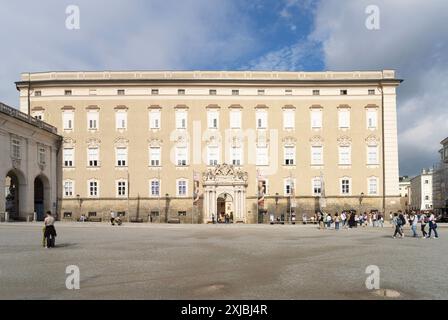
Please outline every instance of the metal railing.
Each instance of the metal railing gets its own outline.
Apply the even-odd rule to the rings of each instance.
[[[8,115],[15,118],[26,122],[49,132],[57,134],[57,128],[51,125],[33,117],[16,109],[4,104],[0,102],[0,112]]]

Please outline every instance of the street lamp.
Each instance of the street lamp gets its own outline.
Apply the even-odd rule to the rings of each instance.
[[[168,218],[169,202],[169,195],[167,192],[165,195],[166,199],[166,203],[165,216],[165,222],[168,223]]]
[[[362,214],[362,201],[364,197],[364,193],[362,191],[359,198],[359,205],[360,207],[359,206],[360,213],[358,214]]]

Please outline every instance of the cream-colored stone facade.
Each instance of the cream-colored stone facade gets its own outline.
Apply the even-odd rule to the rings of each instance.
[[[268,214],[258,214],[260,207],[277,216],[295,211],[299,219],[304,214],[310,215],[320,209],[333,212],[345,209],[368,210],[394,210],[399,207],[396,101],[396,89],[400,82],[392,70],[366,72],[287,72],[203,71],[165,72],[147,71],[125,72],[55,72],[24,74],[16,84],[20,94],[20,109],[53,124],[64,137],[60,211],[62,215],[77,217],[83,214],[106,218],[111,210],[124,212],[128,217],[136,217],[155,222],[164,222],[175,218],[185,222],[207,222],[223,213],[231,214],[234,222],[254,223],[267,220]],[[199,180],[199,200],[193,206],[194,176]],[[257,185],[263,180],[266,191],[262,200]]]
[[[51,211],[55,213],[57,204],[58,164],[58,153],[60,146],[61,138],[57,133],[56,128],[34,118],[29,118],[27,114],[18,111],[18,110],[0,103],[0,177],[0,189],[3,194],[3,198],[0,202],[0,221],[18,221],[43,220],[45,211]]]

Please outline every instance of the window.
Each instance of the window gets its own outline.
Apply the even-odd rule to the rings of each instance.
[[[91,167],[95,167],[99,166],[99,149],[97,148],[88,148],[88,166]]]
[[[12,138],[11,143],[11,154],[12,158],[16,159],[20,159],[21,157],[21,143],[20,139],[14,138]]]
[[[89,218],[92,217],[96,217],[97,216],[97,212],[88,212],[88,216]]]
[[[368,91],[368,95],[375,95],[375,89],[369,89]]]
[[[39,146],[38,149],[38,163],[44,165],[46,162],[46,148],[43,146]]]
[[[151,95],[158,95],[159,93],[159,89],[151,89]]]
[[[350,126],[350,110],[347,108],[340,108],[338,112],[339,124],[339,128],[349,128]]]
[[[161,114],[160,110],[151,110],[149,113],[149,117],[150,129],[160,129],[161,127]]]
[[[176,110],[175,114],[176,126],[177,129],[186,129],[187,127],[187,112],[184,110]]]
[[[230,125],[231,129],[241,129],[241,111],[239,110],[231,110],[230,113]]]
[[[321,95],[320,94],[320,90],[316,89],[315,88],[312,92],[313,96]]]
[[[320,146],[313,146],[311,149],[311,165],[323,165],[323,148]]]
[[[179,217],[183,216],[187,216],[187,212],[185,211],[178,211],[178,215]]]
[[[311,111],[311,126],[313,129],[317,129],[322,127],[322,111],[320,110],[315,110],[315,109]]]
[[[124,89],[121,89],[117,90],[117,95],[125,95],[125,90]]]
[[[340,95],[347,95],[347,93],[348,93],[346,89],[342,89],[341,91],[340,89]]]
[[[160,166],[161,164],[161,148],[159,147],[150,147],[149,150],[150,167],[151,166]]]
[[[313,195],[316,196],[320,196],[322,193],[322,181],[320,177],[315,177],[317,178],[313,178],[312,181]]]
[[[219,112],[216,110],[208,110],[207,112],[207,116],[208,128],[215,129],[219,128],[218,127],[219,117]]]
[[[284,178],[284,195],[286,196],[293,195],[294,193],[294,187],[295,183],[294,179],[290,178],[286,178],[285,180]]]
[[[268,125],[267,122],[267,111],[265,110],[257,110],[256,113],[256,128],[259,129],[266,129]]]
[[[88,180],[88,193],[90,197],[97,197],[98,195],[98,181],[94,180],[90,180],[89,182]]]
[[[344,195],[349,195],[351,191],[350,184],[350,179],[346,178],[342,178],[344,179],[341,179],[341,194]]]
[[[178,89],[178,95],[185,95],[185,89]]]
[[[125,197],[127,194],[127,181],[125,180],[118,180],[116,183],[117,192],[117,196],[120,197]]]
[[[285,146],[284,149],[284,164],[287,165],[294,165],[295,163],[295,147],[291,146]]]
[[[259,184],[260,182],[261,184],[262,189],[258,192],[262,192],[264,195],[268,195],[269,193],[268,183],[268,179],[267,178],[263,178],[263,180],[259,180]]]
[[[44,113],[41,111],[33,111],[32,114],[32,116],[36,119],[43,121],[44,119]]]
[[[265,90],[263,89],[258,89],[257,92],[258,95],[264,95],[265,94]]]
[[[287,109],[283,110],[283,125],[284,129],[294,129],[295,125],[295,113],[294,109]]]
[[[63,184],[64,188],[64,196],[66,197],[70,197],[74,195],[74,182],[70,180],[65,180]]]
[[[217,94],[217,90],[213,89],[210,89],[209,91],[209,95],[216,95]]]
[[[342,165],[350,165],[351,163],[351,147],[349,146],[339,146],[339,164]]]
[[[233,95],[236,96],[234,95],[239,95],[239,90],[235,89],[233,90],[232,91],[232,95]]]
[[[88,129],[91,130],[97,130],[98,128],[99,117],[99,113],[96,111],[92,112],[88,112],[87,115]]]
[[[95,89],[89,89],[89,95],[97,95],[97,90]]]
[[[121,167],[126,167],[127,165],[127,154],[128,156],[127,148],[125,147],[118,147],[120,148],[116,148],[116,166]]]
[[[187,181],[185,180],[177,180],[177,196],[187,196]]]
[[[425,200],[429,200],[429,196],[425,196]]]
[[[292,95],[292,89],[285,89],[285,95]]]
[[[219,160],[218,161],[219,155],[219,148],[216,146],[207,146],[207,162],[209,166],[214,166],[218,164]]]
[[[71,218],[72,216],[72,212],[64,212],[63,215],[64,218]]]
[[[176,151],[175,149],[176,155],[176,162],[177,166],[186,166],[187,164],[187,148],[185,147],[176,147]]]
[[[267,165],[269,164],[268,157],[268,147],[257,147],[256,150],[256,165]]]
[[[74,165],[74,149],[72,148],[64,148],[63,151],[63,159],[64,167],[73,167]]]
[[[156,179],[150,181],[150,196],[160,196],[160,181]]]
[[[378,164],[378,147],[376,146],[368,146],[367,151],[367,164],[370,165],[374,165]]]
[[[425,180],[424,183],[425,184],[429,184],[429,180]]]
[[[232,165],[238,166],[242,165],[242,148],[240,147],[231,147],[231,161]]]
[[[370,129],[376,129],[377,127],[377,110],[374,110],[371,109],[367,110],[367,127]]]
[[[37,97],[40,97],[42,94],[43,93],[39,90],[35,91],[35,94],[33,94]]]
[[[372,177],[368,179],[368,194],[371,195],[377,195],[378,193],[378,179],[376,177]]]
[[[65,90],[64,93],[65,96],[71,96],[72,94],[72,90]]]
[[[116,129],[126,129],[127,127],[127,112],[122,110],[116,112]]]
[[[74,126],[74,113],[70,111],[67,111],[63,112],[63,129],[66,130],[73,130]]]

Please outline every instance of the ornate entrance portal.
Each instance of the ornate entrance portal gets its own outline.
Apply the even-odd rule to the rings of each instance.
[[[206,171],[203,175],[204,197],[204,204],[203,208],[204,212],[204,223],[210,222],[214,220],[216,221],[221,218],[224,223],[226,214],[234,222],[246,222],[246,210],[245,205],[247,181],[248,176],[247,173],[230,165],[222,164]]]

